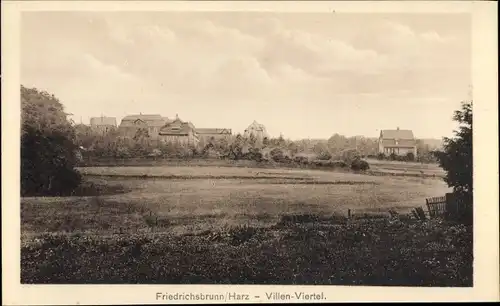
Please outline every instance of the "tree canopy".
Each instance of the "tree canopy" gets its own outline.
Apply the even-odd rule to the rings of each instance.
[[[22,113],[21,153],[21,195],[60,195],[71,192],[81,182],[81,177],[78,172],[74,170],[77,160],[74,128],[68,120],[63,106],[55,96],[44,91],[40,91],[35,88],[27,88],[21,85],[21,109]]]
[[[461,109],[456,111],[453,116],[454,120],[459,123],[459,129],[454,131],[454,137],[448,138],[444,138],[444,150],[438,154],[439,165],[447,172],[445,180],[449,186],[453,188],[455,192],[470,201],[472,200],[473,184],[472,135],[472,100],[470,101],[463,101],[461,105]]]

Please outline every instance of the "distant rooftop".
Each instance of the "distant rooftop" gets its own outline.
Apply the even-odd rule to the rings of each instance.
[[[153,126],[160,127],[164,125],[167,121],[168,118],[162,117],[161,115],[157,114],[136,114],[132,115],[128,115],[123,118],[120,125],[121,126],[125,127],[130,126],[135,126],[135,122],[139,120],[142,121],[149,126]]]
[[[100,117],[94,117],[90,118],[90,125],[93,126],[107,126],[111,125],[112,126],[116,126],[117,124],[116,118],[114,117],[108,117],[102,116]]]
[[[397,128],[398,129],[390,130],[381,130],[381,135],[380,135],[382,139],[396,139],[407,140],[411,140],[415,139],[412,130],[404,130]]]

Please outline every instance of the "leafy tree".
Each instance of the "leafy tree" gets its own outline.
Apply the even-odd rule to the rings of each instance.
[[[433,151],[429,144],[424,143],[422,140],[417,140],[417,160],[421,162],[429,163],[433,162],[437,162],[437,160]]]
[[[35,88],[27,88],[21,85],[21,109],[22,113],[21,140],[21,192],[22,196],[33,195],[61,195],[70,193],[81,183],[81,176],[75,169],[78,148],[75,142],[75,130],[64,111],[64,107],[55,96],[44,91],[40,91]]]
[[[299,149],[297,144],[294,142],[290,142],[287,147],[287,148],[292,156],[293,156],[298,153]]]
[[[346,149],[341,152],[341,159],[345,162],[349,164],[356,160],[360,159],[360,155],[358,151],[354,149]]]
[[[472,172],[472,101],[462,101],[461,109],[456,111],[453,116],[453,120],[459,123],[459,129],[454,131],[455,136],[451,138],[444,137],[444,150],[437,154],[440,166],[447,172],[445,180],[449,187],[453,187],[455,193],[460,197],[470,203],[472,202],[473,183]]]
[[[90,126],[82,124],[78,124],[74,126],[75,134],[75,138],[77,145],[82,146],[85,148],[87,148],[91,147],[94,143],[96,139],[96,135],[95,134],[90,127]]]
[[[328,145],[329,149],[333,152],[338,152],[343,150],[347,148],[348,146],[348,141],[345,136],[341,135],[337,134],[332,135],[328,140]]]
[[[238,160],[243,158],[243,148],[245,140],[244,139],[240,134],[237,134],[237,135],[233,140],[228,146],[228,154],[225,156],[231,159]]]
[[[319,155],[330,152],[326,144],[324,143],[319,142],[314,145],[312,151],[317,155]]]
[[[286,144],[286,140],[284,138],[282,134],[279,134],[281,135],[277,138],[276,142],[277,146],[282,147]]]
[[[150,137],[148,129],[144,128],[139,128],[136,132],[133,138],[134,140],[139,141],[144,141],[149,139]]]

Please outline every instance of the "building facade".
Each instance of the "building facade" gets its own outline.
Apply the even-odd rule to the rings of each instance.
[[[193,124],[190,122],[184,122],[177,116],[175,120],[166,123],[159,131],[159,140],[163,142],[170,143],[175,143],[185,145],[196,145],[199,143],[199,139],[197,131]]]
[[[90,118],[90,127],[93,132],[96,132],[100,134],[105,134],[112,131],[116,130],[117,126],[117,122],[115,117],[108,117],[103,116],[99,117],[94,117]]]
[[[231,129],[219,128],[197,128],[196,131],[198,135],[200,142],[207,144],[208,143],[222,139],[229,139],[232,135],[232,131]]]
[[[168,123],[172,121],[171,120],[158,114],[140,114],[138,115],[129,115],[123,118],[118,129],[121,135],[125,137],[132,138],[140,131],[147,131],[148,135],[150,139],[158,139],[160,129]]]
[[[243,137],[248,138],[252,137],[252,134],[258,141],[262,141],[265,138],[270,138],[270,137],[264,125],[260,124],[255,121],[246,128],[248,129],[245,129]]]
[[[379,138],[379,153],[383,154],[387,156],[393,154],[401,156],[405,156],[409,153],[412,153],[416,158],[417,154],[417,142],[411,130],[402,130],[398,128],[394,130],[381,130]]]

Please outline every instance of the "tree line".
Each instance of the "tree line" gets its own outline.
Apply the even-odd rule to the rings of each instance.
[[[195,145],[172,141],[166,142],[152,138],[146,129],[138,129],[133,137],[122,137],[116,129],[103,134],[99,131],[94,130],[89,126],[80,124],[75,126],[77,145],[83,149],[85,155],[94,158],[131,158],[154,157],[203,158],[211,156],[233,159],[245,159],[246,155],[258,156],[260,152],[278,149],[282,151],[284,155],[290,157],[309,155],[321,160],[342,160],[345,155],[354,153],[361,157],[408,161],[417,161],[427,163],[438,162],[435,152],[429,145],[417,140],[417,157],[410,155],[401,157],[394,154],[389,156],[378,154],[378,139],[362,137],[351,137],[335,134],[327,140],[316,140],[306,139],[293,141],[282,136],[275,138],[265,138],[259,142],[255,137],[245,138],[239,134],[219,139],[203,139]]]

